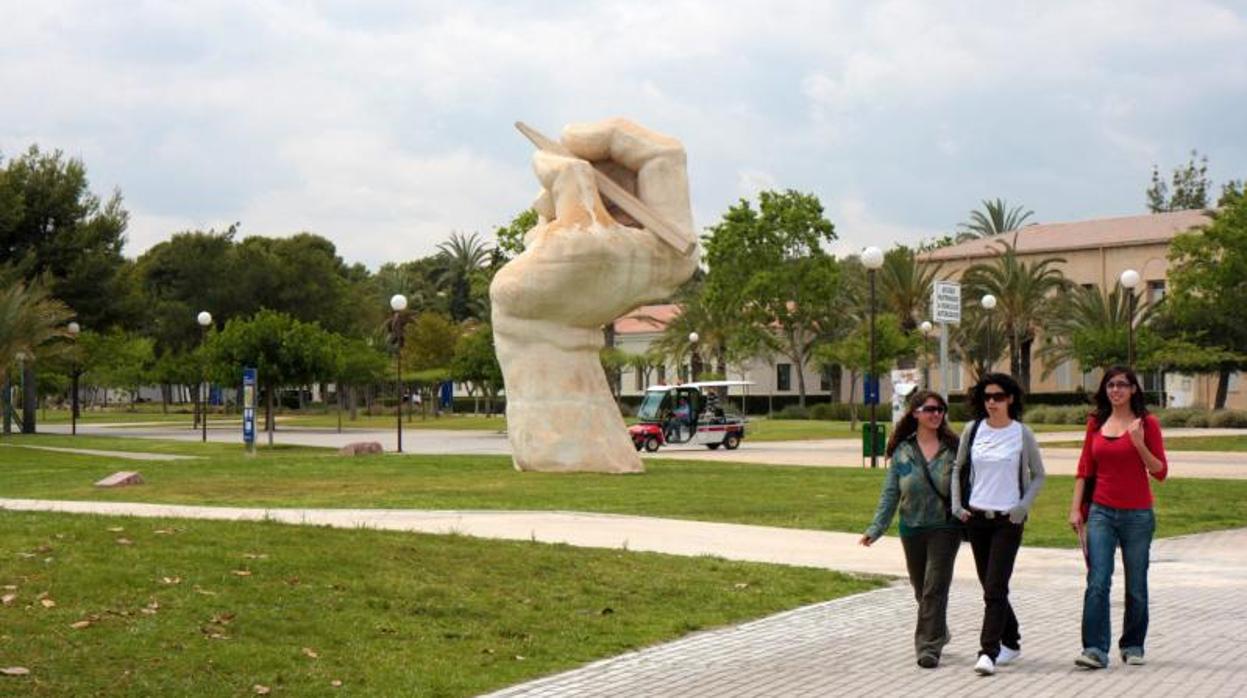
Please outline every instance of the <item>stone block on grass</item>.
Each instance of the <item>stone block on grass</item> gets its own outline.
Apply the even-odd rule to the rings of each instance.
[[[118,471],[93,484],[98,487],[118,487],[143,484],[144,481],[140,473],[133,471]]]
[[[338,453],[341,455],[353,455],[351,456],[374,454],[379,454],[383,452],[382,445],[378,442],[356,442],[350,443],[339,449]]]

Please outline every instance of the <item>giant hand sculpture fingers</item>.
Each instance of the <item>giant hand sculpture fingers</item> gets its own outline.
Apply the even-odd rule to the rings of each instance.
[[[696,250],[685,255],[641,227],[630,227],[631,219],[604,201],[597,190],[595,164],[693,239],[683,148],[678,142],[620,119],[596,124],[567,127],[563,143],[577,158],[539,151],[532,162],[544,190],[536,205],[542,221],[526,237],[526,251],[499,271],[491,286],[495,339],[506,385],[508,428],[518,468],[528,470],[589,470],[628,472],[642,469],[605,381],[597,354],[602,345],[600,326],[647,301],[669,296],[695,270]]]

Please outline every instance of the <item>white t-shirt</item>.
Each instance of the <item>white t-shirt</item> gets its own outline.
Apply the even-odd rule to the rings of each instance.
[[[999,429],[991,427],[985,421],[980,424],[971,452],[973,479],[971,486],[970,508],[987,511],[1007,511],[1020,503],[1019,478],[1021,453],[1023,448],[1022,425],[1014,420],[1008,426]]]

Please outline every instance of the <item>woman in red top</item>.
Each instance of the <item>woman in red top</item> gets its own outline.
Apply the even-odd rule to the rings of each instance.
[[[1159,423],[1145,408],[1143,390],[1134,372],[1126,367],[1116,366],[1107,370],[1095,396],[1096,409],[1090,416],[1074,489],[1069,521],[1074,530],[1085,536],[1088,569],[1082,621],[1082,653],[1074,662],[1079,666],[1094,670],[1108,666],[1111,635],[1109,594],[1117,546],[1121,547],[1126,582],[1125,621],[1118,647],[1125,665],[1144,665],[1144,647],[1148,626],[1147,569],[1155,522],[1149,476],[1159,481],[1167,477],[1167,466]],[[1083,510],[1085,494],[1090,494],[1090,509]]]

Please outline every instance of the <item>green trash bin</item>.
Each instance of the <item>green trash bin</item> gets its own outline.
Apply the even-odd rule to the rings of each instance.
[[[881,422],[874,423],[874,427],[873,450],[872,452],[871,424],[867,422],[862,424],[862,454],[863,458],[869,458],[873,455],[878,456],[884,456],[886,447],[886,424]]]

